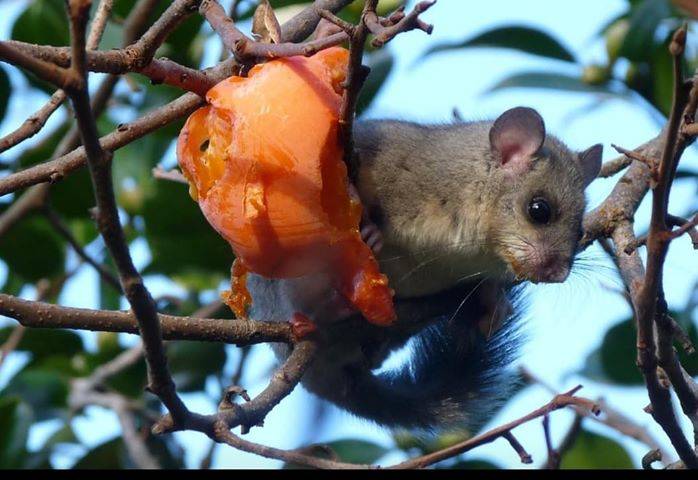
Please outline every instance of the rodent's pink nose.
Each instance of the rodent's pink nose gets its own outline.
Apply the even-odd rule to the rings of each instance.
[[[562,261],[558,258],[552,257],[547,257],[538,267],[535,273],[537,282],[554,283],[559,283],[564,282],[569,274],[569,268],[566,262]]]

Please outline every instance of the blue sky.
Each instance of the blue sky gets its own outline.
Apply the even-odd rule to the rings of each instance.
[[[493,118],[506,109],[520,104],[536,108],[546,121],[547,129],[578,150],[599,142],[605,145],[604,160],[614,158],[610,143],[632,148],[655,136],[659,126],[641,102],[611,99],[598,108],[578,116],[572,115],[595,101],[590,95],[534,90],[514,89],[494,94],[484,94],[488,87],[515,71],[555,69],[579,74],[576,68],[521,53],[490,49],[475,49],[423,57],[423,52],[434,43],[464,38],[495,26],[518,24],[539,27],[556,37],[586,63],[605,60],[604,44],[594,39],[597,29],[626,8],[623,0],[592,0],[585,2],[532,1],[472,2],[441,0],[423,17],[435,26],[432,37],[416,31],[400,36],[387,47],[397,56],[397,65],[367,116],[379,118],[398,118],[428,122],[448,122],[455,106],[466,119]],[[582,382],[584,395],[594,399],[600,396],[648,429],[666,445],[662,432],[642,410],[647,402],[644,388],[618,388],[596,383],[576,374],[609,327],[631,314],[624,300],[608,288],[620,284],[601,251],[593,246],[587,255],[595,261],[596,269],[583,277],[574,274],[566,284],[534,287],[527,313],[526,333],[529,339],[522,351],[520,363],[561,391]],[[314,442],[345,438],[368,438],[390,446],[390,436],[384,431],[331,407],[331,420],[316,433],[306,407],[309,395],[299,388],[266,418],[265,427],[256,429],[247,437],[251,440],[284,448],[296,447],[304,441],[304,432],[313,433]],[[685,238],[674,243],[666,264],[666,294],[670,305],[684,306],[690,288],[698,277],[698,258]],[[92,407],[87,418],[77,421],[79,434],[92,445],[118,434],[114,414]],[[540,387],[524,391],[487,425],[492,427],[520,416],[547,402],[551,395]],[[70,283],[59,301],[65,305],[95,307],[95,274],[85,268]],[[242,383],[253,393],[260,391],[274,359],[267,348],[256,349]],[[0,126],[0,135],[8,132],[45,101],[44,97],[33,95],[13,95],[9,115]],[[221,467],[272,467],[279,463],[221,447],[213,465]],[[538,464],[547,457],[540,422],[532,422],[515,431]],[[478,449],[472,457],[490,459],[505,467],[521,467],[518,457],[503,440]],[[208,448],[208,440],[198,433],[179,433],[178,437],[187,448],[187,460],[195,466]],[[5,16],[0,22],[0,38],[8,38],[11,22],[27,2],[20,0],[0,0]],[[644,446],[587,421],[587,427],[622,441],[637,462],[646,451]],[[615,184],[615,179],[597,181],[587,190],[591,208],[600,202]],[[678,212],[686,209],[693,193],[692,186],[676,186],[671,203]],[[573,416],[568,412],[558,412],[552,416],[553,437],[559,439],[565,433]],[[176,286],[157,278],[146,279],[154,294],[181,292]],[[202,396],[185,396],[192,410],[211,411],[215,406]],[[0,371],[1,386],[22,363],[21,354]],[[147,245],[134,246],[134,257],[141,267],[148,262]],[[647,224],[648,212],[646,201],[638,214],[638,230]],[[684,163],[698,170],[696,154],[692,150],[684,156]],[[32,441],[37,442],[50,431],[50,426],[36,431]],[[17,75],[12,75],[13,83],[20,88],[24,81]],[[217,58],[217,46],[212,44],[208,58]],[[123,343],[132,343],[136,337],[123,335]],[[168,153],[163,163],[173,163],[172,152]],[[61,465],[69,465],[68,458],[56,458]],[[382,459],[385,464],[400,459],[396,457]]]

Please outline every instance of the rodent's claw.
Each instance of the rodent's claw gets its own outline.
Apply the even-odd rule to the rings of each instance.
[[[370,247],[374,254],[379,253],[383,246],[383,239],[382,234],[376,225],[372,223],[367,223],[362,226],[361,230],[361,234],[362,240]]]
[[[361,225],[360,232],[362,240],[369,246],[374,254],[379,253],[383,246],[383,240],[382,235],[376,224],[371,220],[366,209],[364,208],[361,220]],[[361,200],[357,189],[353,184],[349,184],[349,195],[355,200],[361,202]]]
[[[317,325],[309,318],[301,313],[295,312],[293,316],[289,323],[291,324],[292,334],[297,340],[303,339],[304,338],[317,330]]]

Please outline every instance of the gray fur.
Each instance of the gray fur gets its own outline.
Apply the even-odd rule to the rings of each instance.
[[[517,344],[509,295],[514,284],[522,280],[561,281],[566,277],[576,249],[585,204],[584,188],[599,169],[600,148],[587,150],[582,156],[572,152],[559,140],[549,134],[534,155],[525,157],[515,168],[506,165],[490,136],[493,122],[475,122],[428,126],[396,121],[369,121],[356,123],[355,140],[360,167],[356,186],[364,205],[381,230],[385,245],[377,259],[396,293],[395,302],[398,320],[392,327],[376,327],[350,313],[345,302],[321,276],[274,281],[251,274],[247,283],[254,300],[250,318],[285,322],[299,311],[319,324],[320,353],[303,378],[303,385],[314,393],[358,415],[386,425],[426,429],[461,426],[475,427],[506,393],[505,369]],[[412,339],[413,359],[396,372],[375,373],[390,353],[405,346]],[[526,210],[533,197],[543,197],[552,205],[553,219],[546,225],[533,224]],[[526,129],[537,112],[521,109],[507,112],[510,118],[493,138],[506,133],[507,124]],[[274,347],[279,359],[288,356],[286,345]]]
[[[449,286],[462,277],[482,273],[537,281],[529,268],[535,259],[553,257],[564,267],[571,263],[579,236],[585,203],[584,190],[586,177],[577,154],[569,150],[560,140],[548,134],[542,147],[532,159],[530,170],[513,176],[504,168],[490,146],[489,135],[493,122],[477,122],[427,126],[407,122],[369,121],[356,124],[356,146],[360,161],[357,188],[368,209],[382,212],[385,248],[380,253],[381,264],[399,295],[414,296],[433,293]],[[549,200],[555,214],[555,220],[546,226],[532,225],[526,212],[527,203],[537,194]],[[387,261],[397,256],[406,257],[404,262]]]

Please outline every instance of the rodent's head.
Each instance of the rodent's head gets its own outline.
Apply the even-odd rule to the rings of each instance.
[[[572,152],[559,140],[546,134],[543,119],[535,110],[525,107],[517,107],[504,112],[494,123],[488,133],[494,166],[492,172],[498,186],[496,209],[489,232],[496,255],[503,259],[511,272],[517,279],[549,283],[563,282],[569,274],[581,233],[585,203],[584,188],[597,176],[601,163],[602,145],[598,144],[582,152]]]

